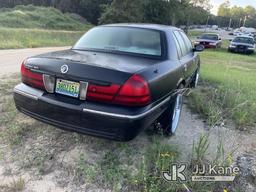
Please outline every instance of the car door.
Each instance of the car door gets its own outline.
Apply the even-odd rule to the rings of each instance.
[[[193,51],[192,43],[184,33],[185,32],[180,31],[176,30],[178,31],[174,31],[174,35],[177,40],[178,43],[181,51],[181,55],[180,60],[182,67],[184,78],[186,81],[187,84],[192,76],[192,75],[196,70],[197,69],[196,60],[196,55]]]

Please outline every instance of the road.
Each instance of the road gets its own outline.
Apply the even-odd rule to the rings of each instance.
[[[41,48],[21,49],[16,49],[4,50],[0,50],[0,75],[7,75],[13,73],[19,72],[20,70],[21,62],[25,59],[32,56],[48,52],[62,50],[70,48],[71,47],[53,47],[49,48]]]

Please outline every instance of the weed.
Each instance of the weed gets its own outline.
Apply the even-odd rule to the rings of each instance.
[[[155,138],[152,143],[151,145],[147,146],[141,165],[140,165],[138,174],[134,177],[133,184],[135,188],[140,191],[173,191],[181,189],[184,187],[180,184],[175,182],[168,183],[163,180],[162,176],[162,172],[168,170],[169,170],[170,165],[178,160],[179,155],[178,150],[167,144],[162,143],[159,139]]]
[[[97,174],[97,169],[99,168],[94,165],[90,165],[86,160],[86,155],[84,154],[80,154],[78,164],[77,162],[76,169],[76,173],[77,177],[82,178],[85,180],[83,181],[88,181],[92,183],[94,181],[95,181]]]
[[[23,191],[25,187],[25,183],[24,179],[20,178],[17,180],[15,180],[8,185],[0,185],[0,192],[3,190],[3,192],[19,192]]]
[[[205,159],[208,151],[209,145],[209,135],[204,134],[203,133],[200,137],[198,142],[197,143],[193,142],[192,153],[193,157],[192,155],[192,160],[196,162],[195,163],[199,165],[203,165]]]

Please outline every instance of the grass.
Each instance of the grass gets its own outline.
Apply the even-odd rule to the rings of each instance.
[[[22,5],[19,5],[13,8],[0,8],[0,26],[8,28],[36,28],[47,29],[68,30],[73,31],[82,30],[86,30],[89,24],[85,22],[85,20],[79,16],[75,16],[75,14],[64,14],[58,10],[52,7],[41,7],[30,5],[26,6]]]
[[[64,46],[70,46],[74,44],[83,34],[85,32],[79,31],[69,31],[53,30],[33,29],[11,28],[0,28],[0,49],[7,49],[28,48],[43,47]]]
[[[201,77],[202,79],[200,88],[193,92],[190,98],[191,107],[208,119],[211,125],[216,124],[220,117],[229,118],[234,121],[238,128],[245,129],[249,126],[255,126],[256,106],[256,92],[255,88],[256,76],[255,74],[256,70],[256,55],[245,55],[228,53],[226,47],[219,50],[206,50],[201,55]]]
[[[74,44],[86,31],[93,26],[89,24],[83,18],[78,15],[68,13],[64,14],[58,10],[54,8],[50,7],[41,7],[30,5],[27,6],[19,5],[13,8],[0,8],[0,49],[6,49],[29,48],[41,47],[64,46],[70,46]]]

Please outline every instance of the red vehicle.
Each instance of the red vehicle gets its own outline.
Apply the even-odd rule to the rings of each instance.
[[[202,35],[203,36],[198,37],[196,41],[195,40],[195,45],[201,44],[202,45],[206,48],[221,48],[222,42],[222,41],[219,34],[211,33],[206,33]]]

